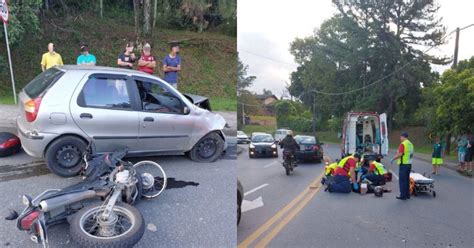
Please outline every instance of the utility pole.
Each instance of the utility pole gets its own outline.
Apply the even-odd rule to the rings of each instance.
[[[313,97],[313,114],[312,129],[313,135],[316,136],[316,94],[314,94]]]
[[[460,30],[459,26],[457,29],[456,27],[456,33],[455,46],[453,62],[452,69],[455,69],[457,67],[458,59],[459,40]]]
[[[454,69],[456,69],[458,62],[459,41],[460,30],[459,26],[458,28],[456,28],[455,48],[454,52],[453,63],[451,68]],[[446,155],[450,155],[450,153],[451,139],[452,135],[450,131],[446,136],[446,141],[445,139],[446,144],[445,151]]]
[[[245,114],[244,107],[245,107],[244,103],[241,103],[242,107],[242,123],[244,127],[246,125],[245,120]]]

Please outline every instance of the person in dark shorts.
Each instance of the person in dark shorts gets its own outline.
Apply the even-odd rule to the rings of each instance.
[[[136,57],[133,51],[134,50],[134,46],[133,42],[129,42],[128,44],[127,42],[124,52],[120,53],[117,59],[117,65],[121,68],[129,69],[133,69],[133,66],[136,60]]]
[[[465,166],[466,170],[470,173],[472,173],[473,162],[474,146],[474,137],[470,132],[468,136],[468,141],[466,153],[465,158]],[[469,170],[466,169],[469,168]]]

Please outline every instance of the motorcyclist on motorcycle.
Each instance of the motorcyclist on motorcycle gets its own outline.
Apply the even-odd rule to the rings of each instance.
[[[284,139],[280,141],[279,145],[283,150],[284,157],[283,158],[285,162],[287,160],[286,156],[290,155],[294,157],[296,151],[300,149],[300,147],[299,145],[293,137],[293,134],[291,130]],[[296,163],[294,163],[295,167],[297,166]]]

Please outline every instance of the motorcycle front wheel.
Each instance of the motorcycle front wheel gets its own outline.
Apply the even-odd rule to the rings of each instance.
[[[167,176],[165,172],[161,166],[157,163],[152,161],[141,161],[133,165],[133,167],[140,178],[142,187],[141,195],[145,198],[150,199],[154,198],[161,194],[166,188],[167,184]]]
[[[112,211],[114,212],[108,220],[102,220],[101,216],[105,209],[105,205],[101,202],[85,207],[75,214],[70,224],[70,232],[72,239],[83,247],[125,248],[134,246],[143,236],[145,229],[145,223],[142,215],[136,208],[124,203],[117,202]]]

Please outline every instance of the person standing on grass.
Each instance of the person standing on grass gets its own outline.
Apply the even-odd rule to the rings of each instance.
[[[179,45],[175,43],[171,45],[170,50],[170,54],[166,55],[166,56],[163,60],[163,62],[164,80],[177,89],[178,77],[178,73],[181,69],[181,59],[179,55],[178,56],[179,50]]]
[[[87,44],[84,44],[80,46],[81,54],[77,59],[77,65],[94,66],[96,65],[96,57],[92,54],[89,53],[89,49]]]
[[[120,54],[119,55],[117,61],[117,65],[121,68],[129,69],[133,69],[133,66],[136,60],[135,53],[134,55],[133,49],[134,51],[134,46],[133,42],[128,42],[126,45],[125,51]]]
[[[154,69],[156,66],[156,62],[155,58],[151,53],[151,48],[150,44],[146,43],[143,47],[143,50],[141,55],[138,61],[138,70],[149,74],[153,74],[154,73]]]
[[[59,65],[63,65],[63,63],[62,58],[60,54],[55,52],[55,47],[53,43],[49,43],[48,46],[48,52],[47,52],[42,55],[41,66],[42,71],[44,71],[54,66]]]
[[[441,142],[439,137],[438,136],[435,140],[436,142],[433,147],[432,160],[432,165],[433,169],[432,174],[437,174],[439,173],[439,169],[443,164],[444,163],[443,161],[444,155],[443,146]]]
[[[458,170],[463,171],[465,170],[465,157],[467,149],[467,146],[468,142],[465,136],[462,136],[458,139],[457,143],[458,157],[459,165]]]
[[[398,149],[398,153],[392,158],[391,163],[393,163],[396,159],[399,166],[399,180],[400,196],[397,196],[396,199],[405,200],[410,199],[409,188],[409,180],[412,164],[414,153],[414,147],[412,143],[408,139],[408,133],[404,131],[401,133],[400,138],[401,143]]]

